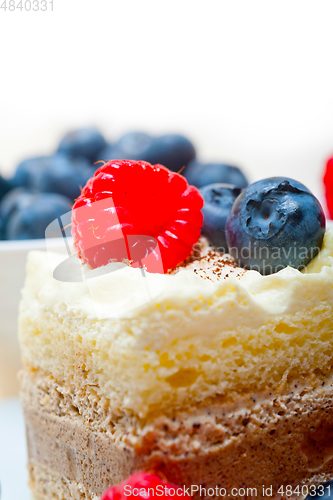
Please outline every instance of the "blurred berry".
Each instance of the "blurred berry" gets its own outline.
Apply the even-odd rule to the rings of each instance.
[[[49,192],[61,194],[71,199],[72,201],[80,195],[81,189],[92,175],[92,171],[89,164],[85,158],[72,159],[62,154],[58,154],[45,158],[43,167],[36,172],[30,183],[30,187],[40,192]]]
[[[0,200],[2,199],[11,188],[9,181],[0,174]]]
[[[177,134],[168,134],[155,138],[146,133],[135,131],[123,135],[113,146],[109,145],[101,152],[99,159],[103,160],[118,159],[125,159],[146,161],[152,164],[161,164],[165,166],[170,170],[178,172],[182,167],[187,165],[195,156],[195,150],[193,144],[184,136]]]
[[[63,153],[73,158],[84,157],[92,164],[97,158],[99,154],[107,145],[105,138],[97,128],[93,127],[87,127],[73,131],[66,134],[61,141],[58,148],[58,153]]]
[[[6,226],[6,238],[12,240],[19,240],[44,238],[47,226],[57,218],[70,211],[70,200],[62,195],[50,193],[40,193],[33,195],[30,199],[30,203],[25,206],[19,206],[10,216]]]
[[[113,145],[107,145],[105,149],[101,153],[101,157],[98,159],[104,160],[117,159],[140,160],[144,160],[147,156],[147,152],[154,140],[151,136],[143,132],[134,131],[125,134]]]
[[[227,220],[235,200],[241,191],[241,188],[228,184],[216,183],[204,187],[199,190],[204,200],[204,204],[202,211],[204,217],[202,229],[202,234],[208,238],[211,243],[217,247],[220,251],[225,253],[228,252],[225,229]]]
[[[182,174],[187,178],[189,184],[200,188],[207,185],[217,183],[231,184],[243,188],[247,186],[248,182],[244,174],[238,167],[221,163],[204,163],[194,160],[187,167]]]
[[[133,159],[134,155],[130,156],[125,152],[118,149],[116,145],[112,145],[110,144],[105,148],[104,148],[98,157],[98,160],[94,163],[93,167],[94,165],[95,170],[101,166],[102,165],[101,161],[102,161],[106,162],[110,160],[121,159]]]
[[[326,198],[326,202],[330,218],[332,219],[333,217],[333,157],[331,157],[327,162],[324,176],[325,194]]]
[[[143,471],[133,474],[119,484],[111,486],[102,496],[100,500],[152,500],[156,497],[162,500],[190,500],[191,497],[180,487],[163,479],[158,475],[154,473]]]
[[[115,149],[115,146],[111,144],[107,144],[106,146],[97,156],[95,164],[93,165],[95,169],[99,168],[100,165],[102,164],[97,162],[103,161],[107,161],[113,159],[119,159],[113,157]]]
[[[191,141],[184,136],[179,134],[167,134],[156,138],[152,141],[145,154],[144,160],[152,164],[161,164],[173,171],[178,172],[183,167],[187,165],[190,161],[194,159],[196,154],[195,149]]]
[[[0,217],[3,222],[5,228],[11,215],[17,210],[23,209],[31,204],[36,197],[36,193],[35,193],[24,188],[17,188],[13,189],[5,195],[0,204]]]
[[[0,218],[0,240],[4,240],[5,238],[4,222],[3,221],[1,217]]]
[[[39,157],[34,157],[28,158],[20,162],[17,167],[13,177],[10,181],[12,188],[20,187],[24,187],[28,188],[31,187],[34,178],[37,173],[44,168],[49,156],[41,156]]]
[[[129,159],[142,160],[147,154],[148,149],[150,148],[154,140],[151,136],[145,133],[141,132],[130,132],[123,135],[115,145],[113,151],[127,155],[125,158],[117,158],[120,159]]]

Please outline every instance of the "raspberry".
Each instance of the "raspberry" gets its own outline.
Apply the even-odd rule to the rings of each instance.
[[[161,260],[164,273],[175,267],[190,255],[193,245],[199,240],[203,217],[200,210],[203,205],[203,200],[197,188],[189,185],[184,177],[167,169],[161,165],[151,165],[144,161],[112,160],[100,167],[88,181],[74,205],[72,216],[72,232],[75,246],[82,261],[94,268],[104,265],[111,261],[120,261],[126,259],[132,261],[133,267],[141,266],[136,261],[151,252],[155,256],[150,261],[149,271],[154,272],[156,261]],[[154,249],[158,243],[159,252]],[[147,237],[137,238],[139,234]],[[134,258],[134,253],[138,258]]]
[[[331,219],[333,218],[333,157],[331,157],[327,162],[324,177],[325,193],[327,206],[329,214]]]
[[[101,500],[124,500],[128,499],[137,500],[148,500],[156,498],[164,500],[183,498],[187,499],[191,497],[180,487],[161,479],[158,475],[145,472],[139,472],[132,475],[123,482],[110,488],[102,495]]]

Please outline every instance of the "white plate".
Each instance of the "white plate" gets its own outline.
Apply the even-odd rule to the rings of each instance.
[[[23,417],[19,400],[15,398],[0,401],[0,471],[1,493],[1,500],[30,500],[30,493],[27,485],[28,477],[26,466],[26,443]]]
[[[0,241],[0,319],[1,323],[0,334],[0,398],[8,397],[16,395],[18,390],[18,384],[16,375],[20,368],[20,358],[17,334],[17,326],[18,308],[20,297],[20,293],[24,282],[26,261],[27,255],[30,250],[46,250],[45,239],[41,240],[7,241]],[[54,238],[52,241],[48,239],[48,245],[55,251],[61,251],[63,248],[63,238]]]

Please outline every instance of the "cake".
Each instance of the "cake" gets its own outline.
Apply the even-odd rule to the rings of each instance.
[[[243,269],[229,254],[221,254],[202,236],[187,258],[164,274],[147,272],[149,284],[149,301],[144,296],[146,282],[141,268],[110,262],[102,266],[102,272],[80,282],[55,280],[54,273],[67,257],[58,253],[32,252],[28,256],[27,275],[20,306],[19,333],[24,367],[20,375],[21,395],[27,430],[30,484],[35,500],[98,499],[110,485],[119,483],[136,471],[157,471],[173,483],[193,488],[193,496],[220,496],[204,494],[193,486],[209,489],[224,488],[236,498],[247,496],[266,497],[263,488],[272,488],[272,498],[284,498],[289,485],[293,490],[289,497],[299,496],[299,488],[317,484],[331,478],[333,473],[333,334],[333,231],[327,231],[320,251],[302,271],[289,267],[265,276],[256,271]],[[120,318],[115,313],[118,307],[124,311]]]

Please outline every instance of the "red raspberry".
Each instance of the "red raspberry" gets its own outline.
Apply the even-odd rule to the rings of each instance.
[[[182,488],[166,481],[162,480],[158,475],[145,472],[140,472],[132,475],[123,482],[108,489],[101,498],[101,500],[124,500],[128,499],[135,500],[156,500],[156,498],[164,500],[182,498],[189,499],[190,497]]]
[[[327,206],[329,214],[331,219],[333,218],[333,157],[327,161],[324,177],[325,193]]]
[[[81,194],[74,204],[72,216],[72,232],[75,246],[81,259],[93,268],[105,265],[111,261],[127,259],[134,261],[133,252],[142,247],[143,256],[152,251],[155,261],[161,258],[160,266],[165,272],[175,267],[190,255],[193,245],[199,240],[203,217],[201,211],[203,200],[197,188],[189,185],[184,177],[167,169],[161,165],[151,165],[144,161],[112,160],[100,167],[82,190]],[[147,235],[146,239],[139,239],[134,235]],[[158,241],[159,252],[153,250]],[[154,272],[155,267],[152,263],[149,271]],[[139,264],[131,263],[135,267]]]

